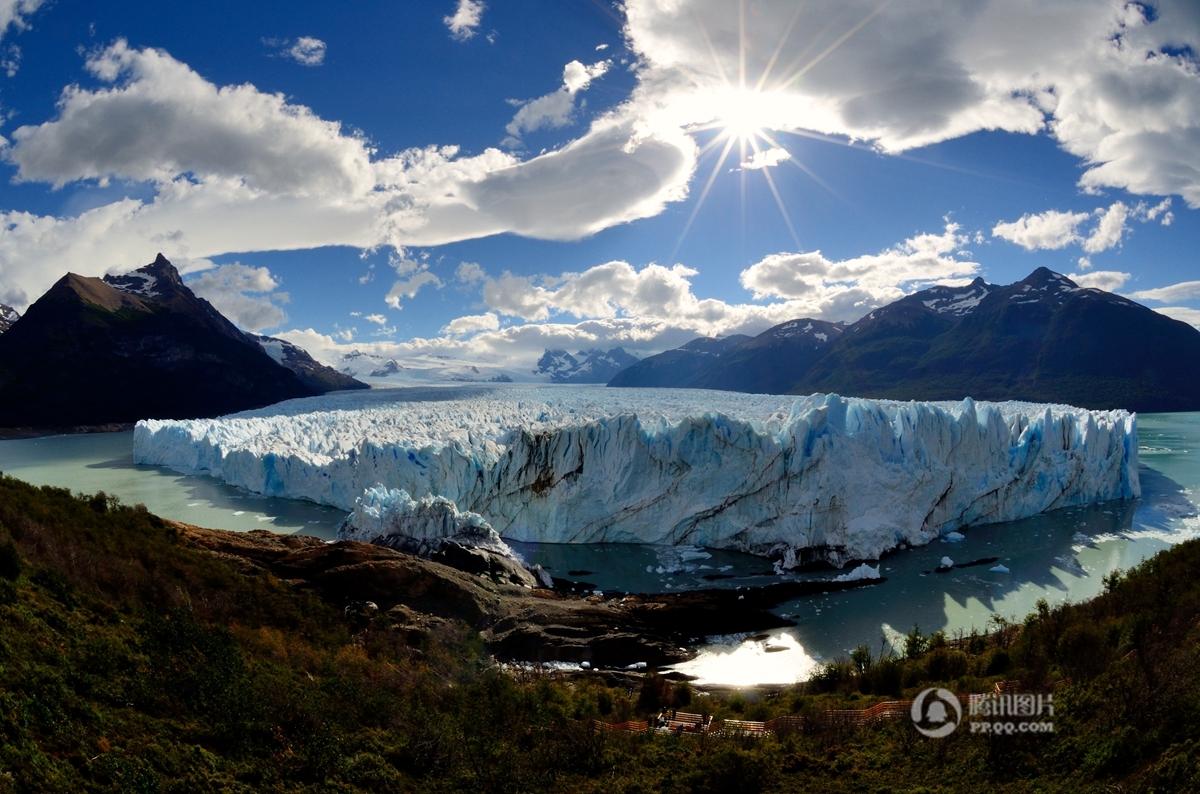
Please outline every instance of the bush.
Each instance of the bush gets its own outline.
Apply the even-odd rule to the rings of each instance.
[[[15,580],[20,576],[22,569],[22,565],[20,555],[14,543],[10,540],[0,543],[0,578],[10,580]]]

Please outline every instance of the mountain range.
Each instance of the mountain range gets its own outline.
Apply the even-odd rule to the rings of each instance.
[[[212,416],[339,389],[366,388],[364,384],[320,364],[303,351],[280,340],[253,336],[240,330],[186,286],[171,263],[160,254],[153,263],[125,275],[91,278],[69,273],[60,279],[0,336],[0,427],[67,427],[131,422],[143,418]]]
[[[539,359],[533,372],[536,375],[546,377],[553,383],[606,383],[628,367],[637,363],[638,359],[619,346],[606,351],[598,349],[579,351],[573,355],[562,349],[547,349]]]
[[[1091,408],[1124,408],[1140,411],[1200,410],[1200,330],[1116,294],[1080,286],[1064,275],[1040,267],[1022,280],[1004,287],[978,279],[965,286],[936,286],[908,295],[846,326],[805,319],[780,324],[755,337],[699,338],[677,349],[644,359],[615,376],[609,386],[687,386],[752,392],[791,393],[831,392],[862,397],[927,400],[972,398],[1066,403]]]

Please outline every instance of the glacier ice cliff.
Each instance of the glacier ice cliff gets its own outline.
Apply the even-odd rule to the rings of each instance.
[[[328,395],[208,420],[144,420],[135,427],[135,461],[214,476],[257,493],[307,499],[353,511],[366,490],[375,487],[443,497],[461,511],[475,512],[507,539],[549,542],[629,542],[730,548],[777,558],[786,568],[811,560],[873,559],[904,544],[919,545],[962,527],[1020,518],[1062,507],[1138,496],[1136,417],[1130,413],[1022,403],[922,403],[858,399],[827,395],[797,397],[663,389],[607,390],[601,387],[515,386],[409,398],[404,391]]]

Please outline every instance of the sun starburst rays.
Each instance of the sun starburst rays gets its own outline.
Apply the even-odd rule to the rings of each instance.
[[[830,185],[777,141],[772,133],[779,132],[855,147],[853,142],[803,129],[795,117],[795,98],[787,95],[810,71],[877,17],[891,0],[883,0],[871,12],[839,32],[834,23],[829,24],[779,75],[776,71],[794,30],[803,18],[804,6],[800,2],[774,48],[757,75],[748,75],[748,63],[752,62],[747,44],[745,0],[737,3],[739,46],[734,80],[718,55],[709,32],[701,25],[700,32],[711,54],[718,87],[703,92],[704,115],[709,117],[688,127],[693,134],[715,133],[699,149],[700,161],[717,155],[676,242],[670,258],[675,258],[732,152],[737,151],[743,234],[745,234],[747,171],[759,170],[794,244],[800,248],[799,236],[775,176],[771,172],[772,166],[785,162],[792,164],[832,197],[844,201]],[[763,154],[778,150],[789,154],[763,164]],[[826,32],[838,34],[826,45],[813,54]]]

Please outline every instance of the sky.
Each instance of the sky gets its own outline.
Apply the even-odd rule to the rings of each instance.
[[[66,272],[94,275],[129,271],[165,253],[195,290],[245,329],[285,337],[329,362],[354,348],[394,357],[432,355],[523,366],[547,348],[623,347],[643,356],[699,337],[754,332],[799,316],[852,322],[876,307],[934,283],[1013,282],[1044,265],[1091,286],[1120,292],[1178,319],[1200,325],[1200,2],[1105,0],[777,0],[455,0],[319,2],[0,0],[0,301],[24,309]]]

